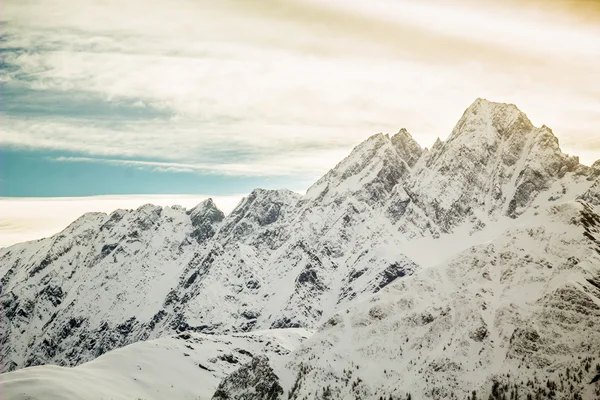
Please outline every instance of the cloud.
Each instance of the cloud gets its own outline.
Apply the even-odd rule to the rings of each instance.
[[[318,157],[308,159],[304,158],[291,160],[282,160],[277,158],[270,160],[270,164],[257,163],[235,164],[231,163],[209,164],[191,164],[120,159],[111,159],[99,158],[59,156],[50,159],[57,162],[88,163],[103,163],[113,165],[128,166],[137,168],[154,170],[160,172],[184,172],[191,173],[195,172],[207,174],[216,174],[228,176],[285,176],[294,174],[294,169],[315,161],[319,162]],[[309,165],[304,172],[314,172]]]
[[[142,205],[149,203],[164,206],[181,205],[188,208],[192,207],[211,196],[221,211],[228,213],[241,201],[242,195],[222,196],[194,195],[171,195],[167,196],[159,195],[139,195],[135,196],[104,196],[61,198],[0,198],[0,208],[4,211],[0,217],[0,248],[25,241],[34,240],[49,236],[59,232],[84,213],[89,212],[104,212],[109,213],[117,209],[135,209]]]
[[[122,124],[118,127],[90,125],[83,121],[4,117],[5,124],[0,129],[0,143],[9,146],[28,149],[40,148],[88,154],[96,157],[65,156],[55,157],[56,162],[90,162],[132,166],[148,169],[176,169],[215,174],[247,176],[276,176],[289,175],[314,177],[333,166],[350,151],[351,147],[344,142],[344,132],[337,129],[338,135],[331,135],[329,139],[315,145],[310,136],[305,137],[303,127],[246,126],[240,133],[232,127],[213,128],[212,135],[209,127],[205,127],[206,136],[200,137],[194,127],[157,122],[150,123]],[[253,136],[246,133],[252,129],[260,129],[265,135]],[[288,132],[285,136],[278,134],[275,129]],[[327,132],[325,128],[319,128],[324,136]]]
[[[582,57],[591,61],[600,55],[600,48],[589,48],[590,41],[600,30],[596,24],[570,20],[568,14],[552,12],[535,4],[526,5],[505,1],[489,1],[479,4],[471,2],[407,1],[362,1],[348,2],[340,0],[308,0],[308,3],[330,6],[334,4],[350,13],[358,14],[356,18],[377,20],[418,30],[428,31],[440,35],[427,37],[426,44],[421,40],[420,45],[427,44],[433,47],[435,42],[442,44],[455,44],[447,51],[455,53],[458,47],[459,57],[464,55],[463,51],[469,46],[478,51],[481,44],[498,54],[498,58],[505,57],[511,52],[528,57],[543,56]],[[299,5],[298,2],[286,3]],[[424,34],[417,31],[418,36]]]
[[[596,24],[574,20],[573,16],[507,2],[466,3],[408,2],[382,0],[345,2],[317,0],[227,1],[127,1],[9,0],[3,13],[3,57],[0,78],[8,91],[3,109],[0,143],[7,146],[61,150],[102,158],[106,162],[177,172],[204,171],[217,174],[314,176],[325,172],[359,142],[374,132],[395,132],[401,127],[408,128],[422,145],[430,146],[437,136],[446,137],[466,107],[477,97],[515,103],[538,124],[550,125],[569,150],[586,150],[587,138],[597,134],[597,111],[600,107],[600,85],[596,67],[600,62],[600,33]]]

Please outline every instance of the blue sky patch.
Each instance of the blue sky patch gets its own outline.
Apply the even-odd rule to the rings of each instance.
[[[289,179],[281,177],[246,177],[184,172],[161,171],[125,165],[112,165],[101,162],[66,162],[54,161],[59,157],[77,157],[83,155],[63,152],[11,149],[1,149],[0,154],[0,196],[9,197],[59,197],[116,194],[197,194],[228,195],[246,193],[257,187],[272,189],[288,187]]]

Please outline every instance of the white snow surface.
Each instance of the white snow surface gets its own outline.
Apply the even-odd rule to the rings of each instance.
[[[579,224],[584,205],[578,203],[562,203],[540,211],[539,215],[510,228],[494,239],[469,248],[437,265],[421,269],[411,276],[391,284],[375,295],[364,298],[333,316],[296,352],[287,367],[296,372],[300,383],[292,398],[320,398],[325,387],[330,389],[333,398],[405,398],[410,394],[415,398],[466,398],[474,389],[485,399],[489,394],[494,380],[509,385],[509,395],[516,383],[524,399],[528,392],[535,396],[540,385],[545,389],[547,380],[565,384],[555,397],[564,398],[578,392],[585,399],[598,399],[598,386],[588,384],[598,372],[594,367],[600,362],[600,333],[597,328],[600,315],[600,230],[596,226],[594,243],[584,236],[585,228]],[[572,382],[563,376],[568,367],[573,374],[580,374],[579,381]],[[536,381],[535,388],[523,385],[529,380]]]
[[[300,345],[312,333],[303,329],[285,329],[224,336],[206,335],[190,332],[137,343],[115,350],[99,357],[92,361],[73,368],[68,368],[51,365],[31,367],[0,375],[0,397],[5,400],[59,400],[143,399],[147,400],[156,399],[207,400],[211,398],[220,380],[251,359],[254,354],[267,355],[278,372],[288,355]]]

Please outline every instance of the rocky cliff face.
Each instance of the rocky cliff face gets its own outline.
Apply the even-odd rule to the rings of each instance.
[[[212,398],[216,400],[238,399],[243,400],[278,400],[283,394],[283,389],[279,383],[279,379],[270,366],[268,357],[263,355],[254,357],[250,363],[244,365],[234,372],[222,380]]]
[[[450,232],[459,224],[470,218],[478,225],[490,218],[496,219],[502,216],[515,218],[528,210],[542,192],[553,192],[553,186],[563,187],[583,179],[590,173],[589,168],[581,165],[576,157],[569,157],[560,151],[557,139],[548,127],[535,128],[526,116],[513,105],[493,103],[478,98],[465,112],[447,141],[423,158],[423,164],[407,190],[445,232]],[[556,200],[564,196],[560,189],[554,196]],[[568,173],[568,178],[564,184],[559,184]]]
[[[503,367],[495,360],[521,357],[543,369],[558,362],[550,354],[564,354],[568,329],[552,327],[552,317],[570,321],[567,307],[574,307],[581,323],[570,332],[595,338],[586,326],[594,315],[596,250],[600,179],[598,163],[589,168],[561,152],[556,138],[548,127],[536,128],[516,106],[478,99],[468,108],[446,141],[437,140],[431,149],[422,149],[404,128],[394,135],[374,134],[311,187],[304,196],[285,190],[254,190],[226,217],[210,199],[193,208],[144,206],[136,210],[86,214],[54,237],[0,249],[1,302],[5,315],[0,354],[4,370],[49,363],[72,366],[91,360],[107,351],[142,340],[185,331],[218,334],[291,327],[319,328],[319,332],[297,353],[298,361],[289,365],[290,371],[303,377],[294,385],[297,396],[323,395],[324,378],[345,382],[359,377],[354,367],[372,355],[398,361],[401,367],[378,361],[382,379],[355,384],[352,393],[373,396],[406,392],[381,389],[393,381],[406,386],[410,378],[419,383],[413,390],[424,390],[423,378],[433,385],[460,388],[476,387]],[[327,396],[351,396],[340,384],[329,387]],[[576,346],[595,346],[587,339],[576,339]],[[469,372],[474,377],[461,381],[457,374]],[[323,355],[339,360],[334,368]],[[282,381],[282,389],[289,392],[291,383]],[[345,357],[351,346],[356,357]],[[527,342],[538,334],[540,343]],[[545,349],[533,355],[530,348]]]
[[[298,376],[291,399],[320,398],[326,388],[331,399],[362,398],[370,399],[389,398],[405,399],[410,394],[415,398],[464,398],[476,391],[477,397],[498,399],[519,393],[521,397],[560,398],[597,398],[599,388],[591,384],[600,360],[600,336],[595,323],[600,316],[600,293],[597,280],[600,275],[600,248],[598,243],[600,215],[586,204],[564,203],[541,210],[539,214],[506,231],[491,241],[467,249],[433,267],[423,269],[387,287],[377,294],[334,315],[295,353],[288,366]]]

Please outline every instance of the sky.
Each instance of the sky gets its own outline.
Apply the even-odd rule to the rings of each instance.
[[[478,97],[516,104],[537,125],[551,126],[566,153],[577,155],[588,166],[600,156],[600,2],[483,1],[319,0],[77,0],[5,0],[0,7],[0,234],[5,226],[22,236],[42,234],[18,217],[17,206],[28,208],[35,199],[38,213],[54,210],[56,223],[44,227],[44,234],[73,220],[70,209],[95,211],[124,204],[133,207],[157,199],[156,195],[170,195],[172,199],[222,198],[229,205],[254,188],[288,188],[301,193],[351,151],[354,146],[376,132],[394,133],[405,127],[422,146],[429,147],[438,136],[445,140],[465,109]]]

